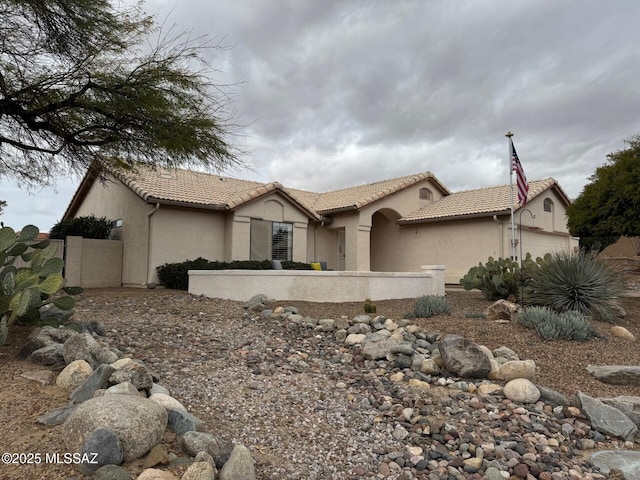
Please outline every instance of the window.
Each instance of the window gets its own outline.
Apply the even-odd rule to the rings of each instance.
[[[250,259],[259,261],[264,260],[292,260],[293,232],[293,224],[284,222],[275,222],[256,219],[251,219],[250,234]]]
[[[111,224],[112,228],[121,228],[123,225],[123,220],[121,219],[116,219],[118,220],[113,220]]]
[[[419,191],[419,199],[422,200],[432,200],[432,191],[427,188],[421,188]]]
[[[551,199],[545,197],[543,205],[545,213],[546,212],[552,212],[553,210],[553,203]]]

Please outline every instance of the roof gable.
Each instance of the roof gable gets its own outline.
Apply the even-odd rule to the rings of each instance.
[[[299,198],[317,212],[323,214],[329,214],[346,210],[357,210],[363,207],[422,181],[429,180],[445,195],[450,195],[449,191],[430,171],[381,181],[322,193],[317,193],[294,189],[287,189],[295,198]]]
[[[415,223],[501,214],[509,213],[511,206],[510,185],[498,186],[457,192],[444,197],[437,201],[424,206],[399,220],[400,224]],[[529,190],[527,198],[528,203],[546,191],[553,188],[567,206],[570,202],[569,198],[554,178],[549,178],[529,182]],[[521,207],[516,202],[516,210]]]

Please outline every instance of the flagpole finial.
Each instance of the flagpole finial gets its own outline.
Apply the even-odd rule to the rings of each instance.
[[[514,134],[510,131],[508,131],[505,136],[509,138],[511,138]]]

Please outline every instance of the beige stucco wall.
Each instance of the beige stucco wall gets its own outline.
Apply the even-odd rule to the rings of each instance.
[[[278,270],[259,270],[255,271],[241,270],[211,271],[199,270],[189,271],[189,292],[198,295],[244,301],[256,294],[263,294],[270,298],[281,300],[291,300],[325,302],[363,301],[368,298],[374,300],[409,298],[417,298],[423,295],[444,295],[444,279],[442,274],[443,266],[424,266],[421,271],[408,273],[335,271],[329,272]]]
[[[421,188],[428,188],[432,193],[432,201],[436,201],[443,196],[431,180],[427,179],[374,202],[357,211],[342,212],[331,215],[333,221],[326,227],[331,230],[344,229],[345,233],[345,270],[362,271],[402,271],[393,268],[393,259],[396,248],[388,251],[378,243],[371,243],[371,234],[384,241],[387,246],[392,244],[391,239],[381,236],[372,230],[373,216],[376,212],[381,211],[390,218],[396,219],[412,212],[430,202],[420,199],[419,192]],[[322,236],[315,248],[325,251],[330,259],[338,259],[338,249],[337,236]],[[419,265],[411,271],[419,271]]]
[[[234,218],[231,224],[230,240],[232,245],[231,250],[232,260],[248,260],[250,256],[250,225],[251,217],[268,221],[293,223],[293,231],[292,260],[306,263],[308,254],[308,243],[309,239],[307,234],[309,217],[303,212],[278,193],[273,193],[259,198],[249,203],[242,205],[233,211]]]
[[[65,276],[68,286],[80,286],[84,288],[113,287],[121,287],[123,242],[116,240],[87,239],[75,236],[68,236],[65,240],[66,244]]]
[[[156,268],[166,263],[174,263],[203,257],[208,260],[224,260],[224,237],[225,213],[213,210],[197,210],[161,205],[149,218],[151,237],[149,248],[149,266],[148,277],[150,282],[158,282]]]
[[[377,258],[371,262],[384,271],[417,271],[422,264],[445,264],[445,283],[457,283],[472,266],[486,262],[490,256],[495,258],[511,256],[511,223],[510,216],[470,218],[454,221],[432,222],[401,226],[396,225],[377,215],[372,235],[373,253],[377,255],[385,255],[385,258]],[[525,207],[534,214],[535,219],[526,211],[521,214],[517,210],[514,218],[516,224],[515,237],[518,242],[516,249],[516,257],[525,256],[528,251],[534,258],[558,250],[572,251],[578,241],[568,235],[565,212],[560,199],[552,192],[545,192],[549,195],[541,195]],[[544,212],[543,201],[547,196],[552,198],[555,207],[552,213]],[[520,231],[517,227],[521,219],[523,227]],[[375,226],[379,226],[381,230],[376,230]],[[560,223],[557,218],[564,219]]]
[[[141,285],[147,283],[147,255],[148,225],[147,214],[152,210],[153,206],[145,204],[140,198],[120,182],[108,182],[104,184],[96,181],[92,186],[77,212],[75,217],[94,215],[112,220],[123,219],[122,227],[114,229],[112,233],[113,238],[123,241],[123,260],[122,283],[126,285]]]

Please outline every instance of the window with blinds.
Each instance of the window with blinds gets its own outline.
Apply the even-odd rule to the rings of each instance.
[[[292,260],[293,232],[293,224],[284,222],[274,222],[265,220],[251,219],[250,234],[250,259],[259,261],[264,260]]]

